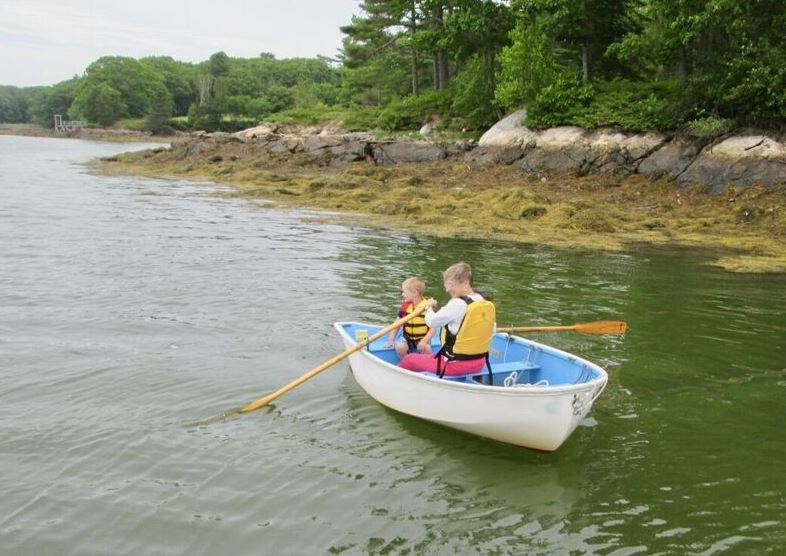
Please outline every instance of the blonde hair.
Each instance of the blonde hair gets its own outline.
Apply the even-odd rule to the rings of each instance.
[[[415,291],[422,295],[425,291],[426,284],[421,278],[415,277],[411,277],[406,279],[402,282],[402,289],[410,289]]]
[[[472,283],[472,270],[469,264],[461,261],[450,266],[443,274],[443,280],[452,280],[459,283]]]

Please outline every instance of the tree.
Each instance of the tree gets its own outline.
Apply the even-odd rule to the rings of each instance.
[[[496,99],[502,107],[517,108],[534,102],[541,91],[552,83],[556,82],[563,70],[557,60],[548,38],[539,25],[519,22],[511,34],[512,44],[501,51],[500,58],[500,67],[496,92]]]
[[[0,86],[0,122],[17,123],[21,123],[27,121],[27,112],[29,101],[29,94],[22,89],[14,86]]]
[[[163,83],[171,96],[173,104],[172,109],[174,116],[180,116],[186,115],[190,104],[194,101],[196,94],[193,83],[196,71],[192,64],[176,61],[170,57],[162,56],[143,58],[139,61],[161,76]]]
[[[208,72],[215,77],[220,77],[226,75],[230,68],[230,58],[222,51],[212,54],[208,61]]]
[[[495,2],[486,0],[461,0],[453,3],[455,7],[445,19],[443,40],[447,50],[451,52],[456,69],[451,85],[452,111],[459,114],[466,126],[477,129],[491,125],[502,115],[498,104],[495,99],[496,75],[498,68],[498,56],[502,48],[510,43],[509,34],[514,25],[514,21],[508,8]]]
[[[535,25],[552,41],[555,54],[560,54],[560,50],[568,56],[561,62],[566,66],[575,66],[580,69],[583,81],[588,82],[594,73],[610,78],[610,65],[604,57],[608,48],[627,34],[638,31],[638,22],[632,13],[641,0],[512,0],[511,7],[518,19],[528,25]]]
[[[121,117],[141,118],[148,114],[151,106],[150,101],[158,84],[163,84],[164,80],[161,74],[148,65],[132,58],[122,57],[102,57],[88,67],[83,78],[78,83],[77,96],[82,89],[89,89],[92,95],[99,84],[106,84],[120,94],[122,102],[126,109]],[[89,109],[85,106],[79,106],[80,110]],[[86,95],[81,96],[85,99]]]
[[[641,77],[646,78],[658,73],[677,77],[682,84],[681,93],[688,112],[696,116],[715,115],[745,123],[767,124],[786,118],[786,45],[783,40],[783,30],[786,26],[786,3],[776,0],[649,0],[641,12],[645,24],[640,32],[629,35],[616,46],[616,54],[628,63],[644,70]]]
[[[75,118],[82,117],[103,127],[110,126],[127,113],[128,108],[124,102],[122,94],[106,82],[91,83],[81,87],[68,113]]]
[[[419,10],[420,0],[364,0],[359,7],[366,13],[366,17],[353,16],[351,25],[343,26],[341,30],[346,36],[343,42],[342,59],[344,68],[350,70],[364,68],[356,77],[363,75],[368,79],[375,79],[379,82],[387,81],[384,75],[391,67],[400,68],[404,59],[408,59],[409,84],[412,94],[417,95],[420,91],[420,63],[416,38],[418,34],[421,17]],[[380,98],[392,98],[397,92],[385,94],[378,90]]]
[[[154,133],[161,133],[167,131],[172,132],[168,125],[170,118],[172,114],[173,104],[172,96],[168,89],[163,83],[157,82],[152,87],[151,108],[147,116],[147,126],[148,130]]]
[[[76,77],[70,80],[64,81],[50,87],[41,88],[34,93],[31,99],[28,111],[31,121],[45,127],[54,128],[54,114],[67,114],[76,94],[76,90],[79,79]]]

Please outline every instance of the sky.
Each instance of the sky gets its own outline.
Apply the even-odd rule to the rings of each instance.
[[[220,50],[232,57],[254,57],[269,51],[278,59],[296,57],[336,56],[341,45],[340,26],[350,23],[352,15],[360,14],[360,0],[97,0],[0,0],[0,85],[30,86],[51,85],[83,73],[87,66],[101,56],[127,56],[135,58],[157,55],[168,56],[182,62],[201,62]]]

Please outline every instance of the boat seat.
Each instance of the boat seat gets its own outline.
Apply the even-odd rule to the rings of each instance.
[[[525,372],[534,372],[540,370],[540,365],[531,362],[519,361],[508,361],[510,362],[494,363],[491,364],[494,381],[495,384],[500,383],[512,372],[516,372],[520,375]],[[443,378],[458,382],[470,382],[485,383],[488,375],[488,371],[485,366],[482,370],[476,373],[457,376],[446,376]]]
[[[540,369],[540,365],[531,362],[519,361],[509,361],[511,362],[497,363],[492,363],[492,370],[494,374],[501,373],[508,374],[513,371],[519,371],[517,372],[537,370]]]

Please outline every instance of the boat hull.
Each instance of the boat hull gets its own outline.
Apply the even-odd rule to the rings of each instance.
[[[399,368],[382,356],[383,347],[378,342],[349,356],[350,367],[357,382],[367,393],[380,403],[395,410],[449,427],[510,444],[546,451],[555,450],[567,439],[589,412],[594,401],[606,385],[607,373],[598,366],[555,349],[523,339],[498,334],[499,339],[510,344],[512,340],[535,349],[542,360],[546,352],[558,355],[566,364],[576,368],[576,377],[585,377],[580,383],[545,385],[546,379],[541,379],[539,384],[511,383],[507,386],[479,384],[473,380],[462,382],[438,378],[430,373],[416,373]],[[361,323],[336,323],[336,327],[346,347],[351,348],[357,344],[353,332],[361,327],[371,332],[379,328]],[[498,358],[492,358],[492,369],[509,366],[509,361]]]

